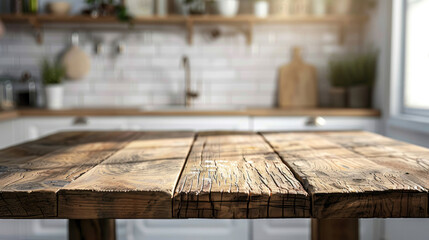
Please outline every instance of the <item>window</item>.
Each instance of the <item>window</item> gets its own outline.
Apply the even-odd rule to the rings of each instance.
[[[406,114],[421,115],[425,115],[429,116],[429,0],[405,0],[404,8],[403,43],[403,57],[402,92],[402,112]]]

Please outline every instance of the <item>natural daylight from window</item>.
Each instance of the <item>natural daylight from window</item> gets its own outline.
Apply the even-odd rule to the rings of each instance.
[[[406,34],[405,39],[405,64],[404,85],[405,89],[404,98],[404,107],[407,109],[420,109],[429,110],[429,39],[429,32],[427,29],[429,21],[429,0],[408,0],[407,3],[405,25]]]

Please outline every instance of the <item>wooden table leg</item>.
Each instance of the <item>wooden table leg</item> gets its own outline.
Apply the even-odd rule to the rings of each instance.
[[[87,219],[83,220],[69,219],[69,240],[116,240],[116,225],[114,219],[91,219],[87,220]]]
[[[311,226],[312,236],[312,240],[359,240],[359,223],[358,219],[312,219]]]

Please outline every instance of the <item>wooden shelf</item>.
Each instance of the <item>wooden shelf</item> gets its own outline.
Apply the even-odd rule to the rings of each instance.
[[[225,17],[214,15],[192,16],[171,15],[164,17],[155,16],[136,18],[129,23],[136,24],[171,24],[184,25],[188,31],[188,41],[191,45],[194,25],[199,24],[220,24],[243,25],[247,26],[246,35],[249,44],[252,44],[252,29],[254,24],[334,24],[339,26],[339,36],[340,42],[346,26],[353,24],[363,24],[367,22],[369,18],[363,15],[351,16],[348,15],[342,16],[329,15],[325,16],[292,16],[278,17],[272,16],[265,18],[260,18],[250,15],[240,15],[233,17]],[[41,30],[44,25],[51,24],[86,24],[90,25],[95,24],[127,24],[119,21],[116,17],[105,17],[93,18],[89,16],[80,15],[70,16],[42,15],[7,15],[0,15],[0,19],[6,23],[29,23],[35,30],[41,43]]]

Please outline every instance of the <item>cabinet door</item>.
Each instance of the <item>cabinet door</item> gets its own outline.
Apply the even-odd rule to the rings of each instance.
[[[0,220],[0,239],[21,240],[67,240],[67,220],[26,220],[22,219],[20,220]]]
[[[68,131],[91,130],[125,130],[127,127],[126,120],[122,118],[105,118],[89,117],[91,118],[83,117],[47,117],[45,118],[26,118],[21,120],[20,125],[20,132],[19,132],[21,139],[26,140],[32,140],[51,134],[61,131]]]
[[[248,117],[231,117],[227,116],[223,117],[204,117],[200,116],[184,117],[180,117],[152,116],[150,117],[144,117],[128,118],[128,125],[131,130],[144,130],[148,131],[165,130],[187,130],[192,131],[223,130],[227,130],[246,131],[250,130],[250,125]]]
[[[311,131],[334,130],[362,130],[374,132],[378,132],[379,118],[363,117],[321,117],[317,119],[310,117],[253,117],[253,130],[256,131]]]
[[[221,240],[249,239],[249,220],[218,220],[196,219],[183,219],[179,220],[124,220],[129,224],[127,237],[119,237],[119,239],[135,240],[144,239],[168,240],[172,239],[177,240],[191,240],[195,239],[214,240],[223,239]],[[117,235],[121,236],[121,233]]]
[[[1,121],[0,124],[0,131],[1,135],[0,140],[0,149],[2,149],[13,145],[17,143],[15,136],[15,130],[14,125],[15,127],[14,121]]]
[[[253,240],[309,240],[311,235],[310,228],[312,222],[308,219],[264,219],[262,220],[253,220],[252,225]]]

